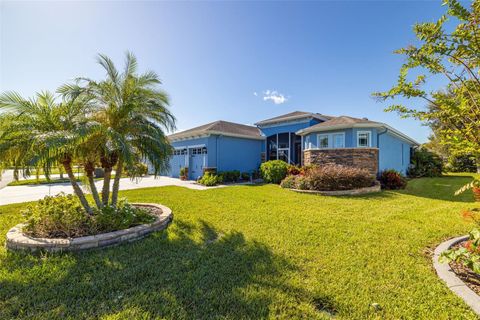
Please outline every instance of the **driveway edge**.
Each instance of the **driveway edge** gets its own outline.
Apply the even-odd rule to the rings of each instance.
[[[449,249],[456,244],[463,241],[468,239],[468,236],[461,236],[446,241],[437,246],[434,252],[433,259],[433,265],[439,278],[443,280],[446,284],[448,288],[458,296],[463,299],[466,304],[470,306],[475,313],[480,316],[480,296],[478,295],[472,290],[459,278],[456,275],[448,263],[440,263],[439,260],[441,254],[445,251]]]

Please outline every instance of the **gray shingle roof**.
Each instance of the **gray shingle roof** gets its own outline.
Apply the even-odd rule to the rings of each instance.
[[[223,135],[240,137],[258,139],[264,139],[260,131],[257,127],[220,120],[200,126],[180,132],[168,136],[169,140],[173,140],[207,134],[219,134]]]
[[[329,120],[315,125],[298,131],[297,134],[303,135],[314,132],[319,132],[338,129],[349,128],[375,127],[377,128],[382,127],[414,145],[420,145],[416,141],[406,135],[384,123],[369,120],[365,118],[357,118],[346,116],[340,116],[338,117],[334,117]]]
[[[260,121],[260,122],[255,123],[255,125],[262,125],[286,121],[312,117],[323,121],[327,120],[332,118],[332,117],[320,114],[321,113],[315,113],[300,111],[296,111],[289,113],[285,114],[275,117]]]
[[[378,125],[382,123],[369,120],[365,118],[357,118],[346,116],[340,116],[338,117],[332,117],[331,119],[301,130],[302,133],[314,132],[317,131],[333,129],[340,127],[346,127],[358,125],[367,125],[369,124],[374,125]]]

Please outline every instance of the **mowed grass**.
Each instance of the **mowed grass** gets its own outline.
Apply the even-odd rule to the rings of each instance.
[[[159,232],[141,241],[112,248],[74,254],[34,255],[7,252],[0,248],[0,319],[145,319],[156,318],[179,319],[255,319],[259,318],[350,319],[475,319],[475,314],[438,279],[432,267],[430,252],[442,240],[465,233],[473,226],[461,218],[460,211],[476,206],[470,193],[455,198],[452,192],[472,178],[464,175],[410,181],[408,189],[399,192],[393,191],[372,195],[349,197],[330,197],[296,194],[273,185],[255,186],[239,186],[199,191],[176,187],[152,188],[122,192],[130,201],[163,203],[173,209],[174,221],[166,231]],[[1,245],[8,229],[23,220],[18,211],[26,205],[0,206],[0,221]]]

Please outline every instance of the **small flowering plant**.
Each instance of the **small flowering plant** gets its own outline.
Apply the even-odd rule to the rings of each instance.
[[[452,261],[460,263],[472,270],[475,274],[480,274],[480,229],[476,228],[469,233],[469,239],[460,246],[461,247],[451,249],[446,251],[441,255],[440,260],[442,262],[450,262]]]

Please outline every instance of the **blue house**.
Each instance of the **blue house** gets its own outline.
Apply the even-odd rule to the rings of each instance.
[[[215,168],[217,172],[235,170],[246,172],[257,170],[262,162],[277,159],[296,165],[325,164],[333,163],[364,168],[368,170],[374,175],[385,169],[394,169],[405,174],[409,166],[411,150],[419,144],[406,135],[384,123],[345,116],[334,117],[315,113],[297,111],[258,122],[252,126],[223,121],[214,122],[170,135],[169,138],[174,148],[174,153],[171,158],[169,176],[179,177],[181,167],[189,167],[189,179],[198,179],[206,168]]]

